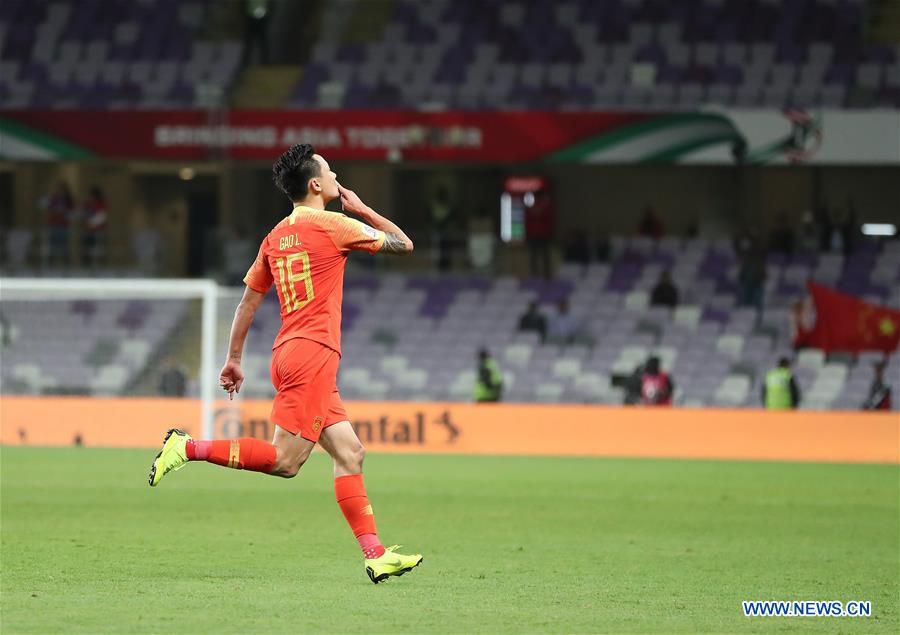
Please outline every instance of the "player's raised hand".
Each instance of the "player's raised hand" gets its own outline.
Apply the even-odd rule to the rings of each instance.
[[[242,384],[244,380],[244,375],[239,362],[229,359],[222,368],[219,379],[221,388],[229,393],[229,399],[233,399],[234,393],[239,393]]]
[[[355,192],[339,184],[338,185],[342,208],[345,211],[362,216],[364,216],[368,210],[368,208]]]

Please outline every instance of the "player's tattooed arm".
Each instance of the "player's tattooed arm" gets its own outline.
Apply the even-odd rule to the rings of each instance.
[[[342,209],[357,215],[366,223],[379,230],[385,232],[386,237],[379,253],[407,254],[412,252],[414,248],[412,240],[394,223],[363,203],[355,192],[339,185]]]
[[[379,251],[381,253],[404,254],[410,253],[409,243],[396,233],[388,231],[389,232],[385,232],[385,239]]]

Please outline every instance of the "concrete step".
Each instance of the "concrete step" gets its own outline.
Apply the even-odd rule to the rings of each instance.
[[[350,17],[343,38],[345,42],[363,44],[379,40],[387,23],[389,22],[394,5],[394,0],[367,0],[354,6],[353,13]]]
[[[291,66],[250,66],[241,73],[232,100],[232,106],[236,108],[279,108],[284,106],[289,100],[291,94],[301,74],[302,66],[289,65]]]
[[[900,44],[900,3],[896,0],[877,0],[871,3],[869,10],[869,31],[867,39],[872,42],[891,45]]]

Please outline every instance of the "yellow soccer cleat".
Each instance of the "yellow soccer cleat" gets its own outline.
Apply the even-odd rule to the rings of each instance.
[[[365,560],[366,571],[371,581],[376,584],[392,576],[401,576],[419,565],[423,560],[423,556],[419,554],[409,555],[398,554],[394,551],[401,546],[395,545],[386,549],[384,554],[378,558],[370,559]]]
[[[151,465],[149,476],[149,485],[154,488],[168,472],[180,470],[188,461],[186,454],[186,443],[193,438],[181,429],[171,429],[167,432],[162,448]]]

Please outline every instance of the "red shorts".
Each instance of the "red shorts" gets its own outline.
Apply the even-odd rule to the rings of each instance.
[[[273,402],[271,420],[280,427],[313,442],[317,442],[323,429],[348,418],[336,385],[336,379],[340,356],[336,351],[317,342],[301,338],[294,338],[286,341],[273,351],[270,370],[273,384],[277,392]]]

